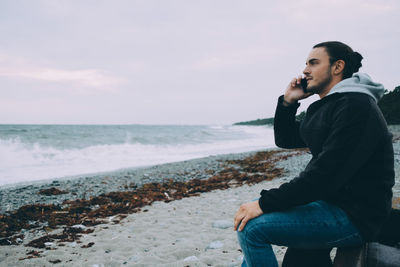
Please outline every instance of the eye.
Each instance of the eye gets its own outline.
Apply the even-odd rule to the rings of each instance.
[[[310,60],[307,65],[315,65],[319,62],[317,60]]]

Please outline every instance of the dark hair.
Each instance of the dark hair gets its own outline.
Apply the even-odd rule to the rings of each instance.
[[[336,41],[330,41],[326,42],[323,42],[315,45],[313,48],[324,47],[329,56],[331,65],[338,60],[343,60],[345,63],[343,74],[343,79],[351,77],[353,73],[357,72],[362,65],[361,61],[363,59],[362,55],[357,52],[354,52],[351,47],[343,43]]]

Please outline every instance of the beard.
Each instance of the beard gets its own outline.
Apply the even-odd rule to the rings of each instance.
[[[325,77],[318,83],[314,85],[307,86],[306,90],[315,94],[319,94],[319,93],[323,92],[323,91],[328,84],[330,84],[330,83],[332,79],[332,75],[329,69]]]

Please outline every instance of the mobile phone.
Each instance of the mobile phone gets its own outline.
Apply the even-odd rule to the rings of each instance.
[[[302,78],[301,80],[301,84],[300,82],[302,88],[305,94],[306,92],[307,94],[307,89],[306,91],[307,86],[307,82],[306,78]]]

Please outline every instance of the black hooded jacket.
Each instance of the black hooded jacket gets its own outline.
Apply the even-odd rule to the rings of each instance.
[[[287,148],[296,148],[309,147],[312,157],[305,170],[289,182],[283,184],[278,188],[267,190],[262,190],[259,204],[264,213],[288,209],[295,206],[302,205],[319,200],[323,200],[342,208],[357,227],[365,241],[374,240],[381,226],[389,216],[392,203],[392,188],[394,184],[394,159],[391,133],[388,131],[386,122],[373,97],[367,94],[356,92],[332,93],[310,105],[307,110],[305,118],[300,122],[296,121],[295,116],[299,103],[287,107],[282,104],[283,96],[279,98],[274,120],[275,143],[278,147]]]

